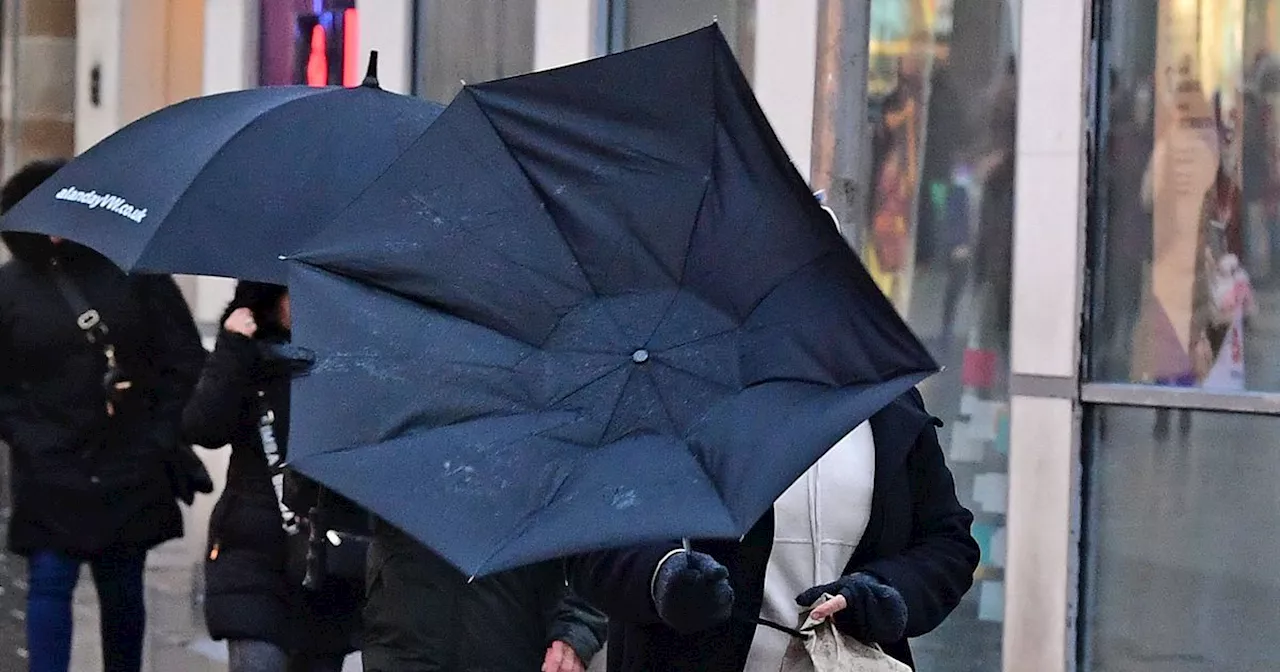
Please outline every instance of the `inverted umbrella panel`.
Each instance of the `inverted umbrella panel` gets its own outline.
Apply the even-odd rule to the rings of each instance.
[[[296,385],[295,417],[316,418],[293,431],[294,467],[364,504],[473,575],[593,548],[671,537],[739,537],[795,478],[841,437],[937,368],[841,239],[778,143],[715,26],[673,40],[566,68],[467,88],[395,164],[294,259],[295,335],[318,354],[316,368]]]

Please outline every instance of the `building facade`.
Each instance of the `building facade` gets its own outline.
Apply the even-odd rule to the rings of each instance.
[[[145,111],[187,96],[275,83],[343,83],[368,49],[378,49],[384,87],[447,102],[467,82],[558,66],[669,37],[717,21],[793,160],[839,217],[841,230],[881,287],[948,369],[923,386],[930,409],[947,423],[941,435],[963,501],[974,510],[983,557],[973,590],[945,627],[919,642],[920,669],[941,672],[1280,669],[1279,455],[1269,447],[1269,430],[1280,428],[1280,364],[1270,339],[1280,337],[1280,40],[1280,0],[648,0],[9,0],[3,11],[2,150],[6,170],[33,156],[83,147]],[[210,331],[230,288],[226,280],[185,279],[196,313]],[[74,81],[55,68],[39,87],[23,78],[34,62],[65,63],[73,51]],[[39,13],[62,6],[61,20]]]

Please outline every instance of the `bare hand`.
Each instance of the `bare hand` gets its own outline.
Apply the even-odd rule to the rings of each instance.
[[[252,311],[246,307],[241,307],[232,312],[223,324],[225,330],[250,338],[255,336],[257,329],[257,325]]]
[[[586,667],[577,654],[569,645],[561,641],[554,641],[547,650],[541,670],[543,672],[585,672]]]
[[[848,603],[845,597],[841,595],[837,595],[812,610],[810,617],[816,622],[820,622],[824,621],[831,616],[847,608]]]

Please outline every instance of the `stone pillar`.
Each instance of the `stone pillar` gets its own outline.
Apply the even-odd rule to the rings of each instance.
[[[75,19],[81,29],[76,43],[75,76],[76,85],[75,142],[77,151],[82,151],[127,124],[166,105],[200,94],[203,86],[204,0],[80,0]]]
[[[77,26],[75,0],[40,0],[4,3],[3,30],[3,87],[0,91],[0,122],[2,126],[4,175],[33,159],[70,156],[73,150],[75,90],[74,70]]]

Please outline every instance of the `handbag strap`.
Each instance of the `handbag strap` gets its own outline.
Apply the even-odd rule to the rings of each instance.
[[[118,391],[129,389],[133,384],[122,375],[117,361],[115,348],[109,337],[110,332],[100,313],[93,308],[77,284],[67,275],[58,259],[50,259],[51,275],[60,294],[74,315],[77,326],[91,345],[100,348],[106,361],[109,383]],[[115,416],[115,408],[109,397],[105,406],[109,416]]]
[[[109,330],[98,312],[90,304],[78,286],[66,273],[58,260],[54,259],[50,263],[51,273],[57,288],[70,309],[74,313],[77,325],[91,344],[105,348],[111,347],[108,337]]]
[[[275,414],[267,402],[265,390],[258,390],[255,395],[259,411],[259,420],[258,424],[259,434],[271,481],[279,510],[281,514],[281,526],[288,535],[298,534],[300,527],[300,519],[284,501],[284,461],[280,453],[275,431]]]

